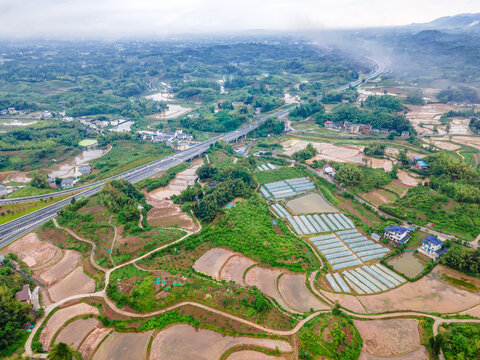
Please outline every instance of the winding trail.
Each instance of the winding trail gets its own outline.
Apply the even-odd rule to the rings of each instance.
[[[111,262],[115,267],[115,264],[112,256],[113,248],[114,248],[118,232],[118,230],[116,226],[115,226],[111,223],[112,217],[112,215],[111,215],[108,222],[111,227],[113,227],[114,231],[114,238],[113,238],[111,246],[108,252],[108,253],[109,258]]]
[[[57,221],[55,217],[53,220],[54,225],[59,229],[65,231],[78,240],[89,244],[92,246],[92,250],[90,256],[90,261],[93,267],[100,271],[104,272],[107,270],[106,269],[98,265],[95,260],[94,257],[96,249],[96,245],[93,241],[82,238],[70,229],[66,228],[60,226]]]
[[[112,272],[122,267],[132,264],[137,267],[140,268],[136,263],[156,252],[160,251],[170,246],[181,242],[191,235],[200,232],[203,226],[198,222],[198,228],[194,231],[181,230],[186,231],[185,235],[174,241],[159,247],[139,257],[113,267],[112,269],[105,269],[97,265],[93,258],[96,246],[93,242],[82,238],[69,229],[60,227],[54,218],[54,223],[56,227],[67,232],[79,240],[93,245],[90,257],[93,266],[99,270],[105,272],[105,285],[103,289],[94,293],[74,295],[61,300],[45,307],[44,315],[37,323],[35,327],[30,334],[25,344],[25,351],[26,355],[34,358],[47,358],[48,354],[34,354],[31,347],[34,336],[49,314],[56,308],[67,303],[67,302],[89,298],[102,298],[112,310],[119,314],[134,318],[145,318],[159,315],[184,306],[191,306],[196,307],[241,323],[266,333],[281,336],[288,336],[296,334],[306,323],[320,314],[330,312],[330,309],[317,311],[312,313],[302,320],[298,321],[294,328],[287,330],[280,330],[270,329],[266,327],[221,310],[217,309],[198,303],[189,301],[179,303],[163,309],[153,312],[141,314],[123,310],[118,308],[107,296],[106,291]],[[434,319],[433,330],[433,334],[437,335],[439,326],[444,323],[480,323],[479,319],[445,319],[438,316],[414,311],[406,311],[390,313],[374,314],[359,314],[343,307],[343,311],[354,318],[359,319],[379,320],[383,319],[428,317]],[[327,304],[333,307],[334,303],[315,288],[314,281],[317,271],[310,273],[309,282],[312,293]],[[439,359],[444,359],[442,352]]]

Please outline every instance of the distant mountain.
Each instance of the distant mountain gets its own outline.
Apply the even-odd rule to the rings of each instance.
[[[480,32],[480,13],[475,14],[458,14],[460,15],[442,17],[427,23],[418,24],[414,24],[407,26],[416,30],[434,30],[455,31],[459,31],[464,32],[469,31]]]

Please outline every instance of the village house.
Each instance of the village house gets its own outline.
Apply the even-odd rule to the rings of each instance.
[[[388,239],[400,245],[406,243],[410,237],[407,229],[401,226],[397,225],[393,225],[393,226],[386,227],[384,230],[384,236]]]
[[[402,131],[401,136],[403,138],[408,138],[410,135],[409,131]]]
[[[323,170],[325,173],[333,178],[335,177],[336,171],[334,167],[330,164],[326,164],[323,166]]]
[[[443,246],[443,242],[441,241],[436,237],[432,235],[429,235],[423,239],[421,248],[419,248],[419,251],[428,256],[436,260],[444,253],[445,253],[447,249]]]
[[[415,157],[414,160],[415,165],[419,170],[424,171],[429,170],[429,165],[422,159],[424,158],[419,157]]]
[[[24,285],[23,286],[22,290],[21,290],[16,293],[16,297],[18,301],[25,302],[29,304],[31,304],[31,295],[32,295],[28,284]]]
[[[90,174],[92,169],[91,170],[91,166],[88,164],[84,164],[79,166],[79,172],[80,172],[82,176]]]
[[[74,185],[74,179],[72,178],[62,179],[61,185],[62,189],[68,189],[73,187]]]
[[[367,124],[360,124],[360,133],[364,134],[365,135],[369,135],[372,130],[372,126]]]

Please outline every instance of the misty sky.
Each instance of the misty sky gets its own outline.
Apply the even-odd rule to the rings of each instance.
[[[122,37],[163,36],[179,33],[187,33],[234,32],[251,29],[280,30],[294,30],[401,25],[416,22],[428,22],[438,17],[469,12],[480,12],[480,0],[475,0],[0,0],[0,38],[27,37],[105,37],[109,38]]]

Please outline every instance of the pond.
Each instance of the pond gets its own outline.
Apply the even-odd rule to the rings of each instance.
[[[410,278],[413,278],[420,274],[424,269],[424,267],[427,262],[421,255],[407,251],[399,255],[394,257],[387,261],[389,265],[392,265],[395,270],[405,275]]]

